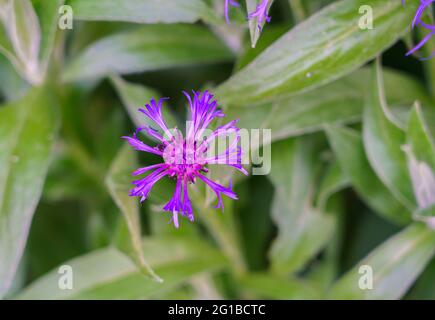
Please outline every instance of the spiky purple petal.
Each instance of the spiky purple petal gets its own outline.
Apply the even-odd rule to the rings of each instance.
[[[194,220],[192,205],[188,193],[188,185],[195,182],[197,177],[202,180],[216,193],[218,201],[217,208],[223,208],[222,194],[236,200],[236,194],[232,191],[231,186],[227,188],[211,180],[204,175],[208,172],[207,165],[211,164],[228,165],[237,169],[247,175],[241,163],[242,151],[239,145],[240,137],[240,130],[236,125],[238,120],[231,121],[219,127],[209,135],[204,137],[207,128],[215,118],[225,117],[223,113],[218,107],[213,95],[209,92],[192,91],[192,95],[184,92],[189,104],[190,116],[186,139],[178,128],[170,132],[165,123],[161,111],[163,98],[158,103],[153,99],[144,108],[139,110],[157,125],[166,136],[163,136],[151,126],[139,127],[132,137],[123,137],[137,150],[152,153],[162,157],[164,162],[137,169],[132,175],[140,175],[152,171],[149,175],[132,183],[136,186],[131,190],[130,195],[140,197],[142,202],[146,199],[155,183],[167,175],[177,181],[173,197],[162,210],[172,212],[171,220],[178,229],[179,225],[179,215],[187,217],[192,221]],[[212,150],[211,145],[219,137],[232,137],[232,141],[225,151],[217,155],[209,154]],[[160,143],[153,148],[145,144],[137,138],[137,133],[143,131],[153,138]]]

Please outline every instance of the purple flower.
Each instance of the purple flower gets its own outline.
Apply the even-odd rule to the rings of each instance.
[[[229,7],[230,5],[234,7],[238,7],[240,6],[238,2],[235,0],[225,0],[224,8],[225,12],[225,16],[227,24],[230,24],[229,15]]]
[[[248,20],[251,20],[257,18],[258,27],[261,32],[261,25],[265,22],[270,22],[271,18],[268,14],[269,0],[261,0],[261,2],[259,3],[254,11],[248,14]],[[225,5],[224,3],[225,11],[225,16],[227,24],[230,24],[229,15],[229,6],[240,7],[239,3],[235,0],[225,0]]]
[[[165,205],[163,209],[172,213],[172,220],[175,226],[179,228],[178,213],[193,221],[194,217],[191,203],[188,192],[188,185],[195,183],[198,179],[203,181],[216,194],[218,202],[216,208],[223,209],[222,194],[233,199],[237,199],[236,195],[232,190],[232,186],[226,187],[211,180],[204,175],[208,172],[207,164],[214,164],[228,165],[237,169],[243,173],[248,174],[241,164],[242,151],[239,145],[240,137],[240,130],[236,125],[239,120],[234,120],[207,134],[208,127],[214,119],[224,117],[212,95],[207,91],[202,93],[193,91],[193,98],[187,92],[183,92],[190,104],[190,119],[187,123],[186,137],[177,129],[169,130],[162,116],[162,103],[167,99],[161,99],[157,102],[153,99],[140,111],[157,125],[159,131],[149,126],[138,128],[132,137],[124,137],[135,150],[151,153],[161,157],[164,162],[138,169],[132,173],[136,176],[150,172],[146,177],[132,182],[135,187],[131,190],[130,195],[140,197],[142,203],[147,198],[151,190],[157,181],[166,176],[176,180],[175,192],[171,200]],[[223,153],[212,154],[218,137],[233,140]],[[153,147],[147,145],[138,139],[137,135],[139,131],[144,131],[152,138],[157,141],[157,145]]]
[[[408,56],[414,53],[423,47],[426,43],[435,33],[435,26],[433,25],[429,25],[423,22],[422,20],[422,16],[424,12],[431,4],[435,2],[435,0],[420,0],[420,4],[416,12],[412,22],[412,28],[415,28],[416,26],[425,28],[425,29],[429,30],[429,33],[413,48],[408,52],[407,52],[406,56]],[[405,0],[402,0],[402,4],[405,5]],[[430,58],[431,57],[424,59],[421,60],[425,60]]]
[[[269,0],[261,0],[261,2],[259,3],[254,11],[248,15],[248,19],[250,20],[256,18],[257,18],[257,22],[259,30],[261,31],[261,27],[262,23],[266,22],[270,23],[271,18],[268,14]]]

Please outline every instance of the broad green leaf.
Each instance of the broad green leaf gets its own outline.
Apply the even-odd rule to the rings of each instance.
[[[130,83],[117,76],[112,76],[110,79],[128,113],[133,123],[138,127],[149,125],[156,128],[156,124],[137,110],[142,107],[153,98],[157,100],[162,96],[153,89],[138,84]],[[169,128],[175,127],[176,121],[169,109],[167,102],[162,111],[165,121]]]
[[[323,9],[300,24],[281,37],[251,63],[232,77],[218,88],[216,93],[225,103],[236,104],[245,104],[274,99],[280,96],[292,94],[310,90],[323,84],[329,83],[358,68],[395,43],[407,30],[418,3],[410,2],[404,8],[400,1],[382,0],[342,0],[334,3]],[[361,30],[358,24],[360,17],[357,9],[362,5],[370,5],[373,10],[373,22],[376,29],[370,30]]]
[[[363,128],[363,141],[366,153],[370,163],[376,173],[380,179],[388,188],[395,197],[405,205],[405,207],[412,211],[415,206],[415,199],[413,195],[412,186],[407,169],[406,156],[401,148],[405,142],[405,134],[403,130],[396,125],[394,116],[388,108],[387,103],[385,98],[381,67],[379,60],[376,64],[376,73],[374,73],[371,83],[371,89],[368,95],[364,111]]]
[[[235,106],[230,106],[226,111],[229,118],[240,118],[240,127],[249,128],[272,129],[272,141],[321,130],[325,124],[339,123],[340,124],[360,121],[364,106],[364,95],[369,89],[368,84],[372,74],[370,70],[363,68],[335,82],[306,93],[297,96],[284,98],[267,104]],[[400,106],[407,105],[418,99],[428,106],[431,102],[422,86],[414,80],[400,73],[392,71],[385,72],[387,98],[390,104]],[[397,90],[398,86],[402,90]],[[279,113],[279,117],[274,116]]]
[[[317,177],[319,146],[313,137],[308,137],[279,142],[272,145],[272,169],[270,176],[275,188],[275,194],[272,206],[272,217],[278,228],[278,234],[273,243],[270,254],[271,268],[275,273],[284,274],[297,271],[302,267],[317,253],[325,246],[332,235],[334,228],[334,220],[332,216],[324,214],[313,207],[314,185]]]
[[[59,276],[57,268],[33,283],[20,294],[17,299],[144,299],[159,295],[170,291],[189,280],[192,276],[207,272],[211,272],[226,266],[227,262],[219,253],[204,242],[183,240],[182,238],[154,239],[149,238],[143,242],[144,251],[152,268],[166,280],[162,283],[151,281],[141,273],[137,269],[130,259],[116,249],[111,247],[89,253],[64,263],[72,267],[74,278],[74,286],[72,290],[60,290],[58,286]]]
[[[403,224],[411,221],[411,213],[399,201],[394,198],[372,170],[364,152],[363,142],[359,133],[353,130],[339,127],[328,127],[326,131],[332,148],[341,168],[351,181],[352,185],[361,198],[376,212],[388,219],[396,223]]]
[[[21,100],[0,108],[0,262],[0,296],[5,294],[13,278],[25,246],[34,211],[38,203],[41,194],[44,181],[51,158],[52,150],[58,126],[58,119],[53,96],[48,94],[48,89],[42,88],[33,90]]]
[[[328,298],[335,299],[399,299],[404,295],[424,269],[435,253],[435,233],[427,228],[422,224],[413,224],[392,237],[373,251],[354,268],[347,272],[333,287]],[[373,284],[373,290],[362,290],[359,286],[362,276],[368,272],[359,273],[360,266],[368,266],[372,268]]]
[[[239,281],[241,288],[247,290],[248,294],[254,293],[261,298],[274,299],[320,299],[320,294],[316,288],[302,280],[295,278],[289,278],[276,276],[264,273],[254,273],[243,276]]]
[[[129,191],[131,188],[130,173],[132,169],[138,167],[136,157],[134,152],[128,144],[124,144],[113,162],[106,178],[106,184],[113,200],[121,211],[127,226],[130,236],[132,250],[131,254],[134,260],[145,274],[149,274],[153,279],[159,282],[163,281],[156,275],[147,262],[143,253],[141,238],[141,233],[140,214],[137,199],[133,198],[129,196]]]
[[[232,59],[232,54],[219,39],[204,27],[195,25],[150,25],[106,37],[91,45],[69,63],[66,68],[64,76],[66,80],[98,79],[111,73],[124,74],[135,73],[195,64],[214,63],[227,61]]]
[[[177,23],[179,22],[192,23],[200,19],[208,21],[217,21],[218,19],[211,8],[202,0],[130,0],[126,1],[122,0],[69,0],[68,3],[74,10],[74,18],[80,20],[120,21],[151,24],[162,23]]]

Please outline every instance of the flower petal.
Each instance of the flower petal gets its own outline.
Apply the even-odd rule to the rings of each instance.
[[[139,111],[146,115],[149,119],[156,123],[163,131],[166,136],[170,139],[172,138],[172,135],[168,129],[163,118],[162,112],[161,112],[163,101],[168,100],[168,98],[162,98],[156,103],[155,99],[151,99],[150,103],[145,105],[145,109],[140,107]]]
[[[162,152],[158,150],[147,145],[141,141],[137,138],[136,133],[135,134],[134,132],[133,137],[125,136],[121,137],[129,142],[128,143],[137,151],[142,151],[155,154],[161,156],[162,156]]]
[[[184,94],[188,100],[190,107],[190,121],[186,138],[186,140],[191,141],[195,141],[199,139],[202,135],[204,131],[213,120],[218,117],[224,117],[224,115],[220,109],[217,109],[217,102],[213,98],[214,96],[207,91],[205,91],[202,93],[193,91],[193,101],[189,94],[184,91]]]
[[[148,197],[149,193],[156,182],[162,178],[163,177],[169,174],[169,170],[165,170],[165,167],[160,167],[146,177],[132,182],[135,186],[137,186],[130,191],[130,196],[140,196],[141,198],[141,202],[143,202]]]
[[[218,200],[218,204],[214,207],[217,208],[221,208],[223,211],[224,209],[222,198],[222,194],[223,194],[232,199],[236,200],[238,199],[236,194],[232,191],[232,187],[231,182],[229,188],[227,188],[209,179],[203,175],[199,174],[196,176],[198,177],[202,180],[214,191],[216,195]]]

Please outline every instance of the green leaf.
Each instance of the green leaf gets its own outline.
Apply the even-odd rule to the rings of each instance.
[[[407,139],[408,143],[411,147],[414,154],[418,160],[425,162],[435,169],[435,144],[431,135],[428,124],[424,116],[424,113],[420,105],[416,103],[413,108],[409,119],[407,131]]]
[[[343,172],[347,175],[356,191],[363,200],[376,212],[395,223],[404,224],[411,220],[411,213],[397,200],[391,194],[372,170],[364,152],[363,142],[359,133],[350,129],[330,126],[326,130],[331,146]]]
[[[435,233],[421,224],[413,224],[392,237],[373,251],[354,268],[346,273],[333,287],[328,298],[335,299],[400,299],[407,291],[423,270],[435,253]],[[364,274],[359,273],[360,267],[365,265],[372,267],[373,273],[373,290],[362,290],[359,286],[360,279]]]
[[[232,54],[219,39],[204,27],[193,25],[149,25],[106,37],[92,44],[67,65],[64,76],[67,81],[87,79],[96,79],[112,73],[119,74],[128,74],[169,68],[194,64],[214,63],[232,60]]]
[[[80,20],[124,21],[127,22],[152,24],[161,23],[177,23],[179,22],[192,23],[200,19],[208,21],[215,21],[219,19],[215,15],[212,9],[201,0],[131,0],[127,1],[121,0],[71,0],[67,2],[74,9],[74,18]]]
[[[408,145],[402,148],[406,152],[408,163],[408,168],[411,178],[415,197],[419,208],[414,213],[414,219],[425,222],[430,227],[435,228],[435,145],[421,107],[416,102],[410,116],[407,131],[407,137]]]
[[[41,0],[32,0],[33,5],[37,14],[39,18],[39,22],[41,27],[41,40],[40,51],[39,55],[41,67],[41,72],[45,75],[46,70],[49,66],[49,59],[53,50],[55,42],[56,33],[58,29],[59,8],[64,4],[65,0],[53,0],[49,1]]]
[[[275,41],[285,33],[288,29],[288,25],[270,25],[263,31],[261,37],[256,44],[255,48],[251,48],[251,42],[243,44],[243,48],[242,53],[237,59],[235,67],[235,72],[241,69],[247,65],[252,61],[262,52],[266,49]]]
[[[7,101],[11,101],[16,100],[23,96],[28,88],[28,84],[22,79],[9,61],[8,61],[6,57],[0,55],[0,75],[1,73],[0,82],[0,91],[3,96]]]
[[[407,30],[416,8],[417,4],[412,2],[403,7],[400,1],[382,0],[346,0],[336,2],[323,9],[292,29],[273,44],[245,68],[240,71],[219,87],[216,93],[225,103],[236,104],[244,104],[273,99],[285,95],[294,94],[310,90],[323,84],[329,83],[358,68],[395,43]],[[358,23],[360,18],[357,8],[362,5],[370,5],[373,10],[373,22],[376,29],[370,30],[361,30]]]
[[[243,276],[239,281],[241,287],[251,294],[254,293],[261,298],[274,299],[319,299],[320,295],[316,288],[305,282],[296,278],[287,279],[289,278],[276,276],[264,273],[256,273]]]
[[[288,0],[292,13],[294,19],[296,23],[298,23],[302,21],[306,18],[307,14],[306,9],[303,4],[301,0]]]
[[[143,243],[143,247],[151,267],[165,279],[164,283],[159,283],[151,281],[141,273],[137,269],[130,259],[116,249],[111,247],[95,251],[64,263],[72,267],[73,273],[73,290],[60,290],[58,286],[59,274],[56,269],[34,282],[19,295],[17,299],[144,299],[170,292],[187,281],[193,276],[201,273],[214,271],[226,266],[227,262],[221,255],[204,242],[179,238],[170,238],[166,239],[146,239]]]
[[[27,96],[16,102],[0,108],[0,262],[0,296],[5,294],[13,278],[25,246],[34,211],[38,203],[47,171],[50,163],[53,146],[58,126],[58,119],[52,95],[48,95],[48,89],[33,89]]]
[[[431,228],[435,229],[435,170],[432,168],[425,162],[417,160],[410,146],[406,144],[403,148],[407,155],[409,172],[411,177],[414,194],[418,205],[413,216],[415,220],[424,222]]]
[[[320,209],[325,210],[327,205],[327,203],[331,196],[343,189],[351,185],[351,181],[348,175],[344,173],[337,161],[333,161],[328,167],[320,185],[318,194],[318,198],[317,202]]]
[[[38,18],[30,0],[23,0],[19,1],[10,1],[8,5],[3,8],[4,12],[3,22],[13,48],[16,57],[20,64],[14,63],[21,73],[25,76],[26,80],[33,84],[39,84],[43,81],[40,73],[39,56],[41,37],[41,31]]]
[[[324,214],[312,206],[314,189],[318,168],[318,159],[319,147],[313,136],[305,139],[301,138],[293,140],[286,140],[272,145],[272,169],[270,176],[275,188],[275,194],[272,206],[272,217],[278,228],[278,236],[274,241],[270,252],[271,268],[275,273],[284,274],[298,271],[311,258],[323,248],[332,235],[334,228],[334,220],[332,216]]]
[[[425,270],[418,279],[410,291],[404,299],[419,300],[435,300],[435,288],[433,284],[435,280],[435,260],[432,259],[431,263],[427,266]]]
[[[130,83],[117,76],[112,76],[110,79],[118,94],[130,117],[130,118],[137,127],[148,125],[155,127],[155,124],[147,117],[137,110],[142,107],[153,98],[157,100],[162,96],[153,89],[138,84]],[[170,111],[168,106],[164,106],[162,110],[163,116],[168,127],[169,128],[173,128],[176,124],[176,120]]]
[[[241,127],[246,128],[261,128],[272,129],[272,137],[273,141],[321,130],[325,124],[340,124],[357,122],[361,119],[364,106],[364,94],[369,89],[367,84],[372,74],[370,70],[365,68],[355,72],[350,75],[332,83],[309,92],[297,96],[284,98],[270,103],[253,105],[231,106],[226,110],[228,118],[239,118]],[[430,99],[425,92],[423,87],[413,79],[392,70],[385,72],[386,88],[387,97],[390,104],[399,106],[411,104],[417,98],[426,105],[430,104]],[[279,117],[274,116],[279,113]],[[398,86],[402,89],[397,90]]]
[[[130,178],[132,169],[137,168],[138,166],[134,151],[132,149],[126,142],[121,148],[113,162],[106,178],[106,184],[112,198],[122,213],[126,223],[130,236],[132,250],[131,254],[134,260],[142,271],[146,274],[150,275],[153,279],[161,283],[163,280],[159,278],[151,268],[145,259],[143,252],[141,240],[141,231],[140,216],[137,199],[129,196],[129,191],[131,188],[131,183]]]
[[[405,142],[405,133],[396,124],[394,116],[388,108],[385,98],[380,62],[376,63],[376,71],[373,75],[371,90],[368,95],[364,112],[363,129],[363,141],[366,153],[370,163],[376,173],[380,179],[397,199],[401,201],[408,210],[412,211],[415,206],[415,200],[409,175],[407,169],[406,155],[401,148]]]

